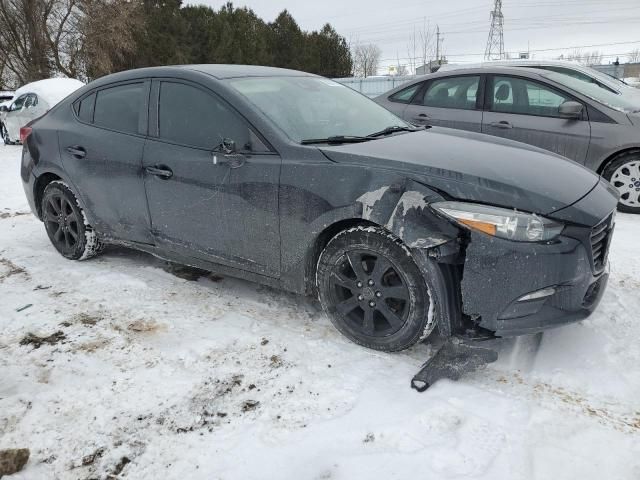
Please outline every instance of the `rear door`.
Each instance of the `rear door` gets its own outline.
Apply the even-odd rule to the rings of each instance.
[[[222,98],[202,86],[181,80],[157,80],[153,85],[151,112],[151,135],[144,151],[145,183],[153,231],[157,245],[174,252],[277,278],[280,272],[280,244],[278,206],[278,195],[281,158],[263,142],[248,123]]]
[[[482,123],[482,106],[481,83],[482,77],[478,75],[462,75],[434,79],[426,83],[421,92],[418,93],[404,110],[403,116],[406,121],[416,125],[427,125],[440,126],[465,130],[480,132]]]
[[[149,244],[153,243],[151,233],[142,173],[142,155],[147,131],[148,101],[150,81],[134,80],[106,86],[87,94],[74,103],[74,122],[66,128],[61,128],[59,132],[60,152],[64,167],[91,216],[94,225],[103,235],[116,239]]]
[[[570,95],[551,86],[528,78],[503,75],[490,76],[487,85],[487,92],[482,127],[483,133],[519,141],[545,149],[582,163],[586,160],[591,134],[585,106],[582,119],[569,119],[560,117],[558,110],[559,106],[566,101],[578,101]]]

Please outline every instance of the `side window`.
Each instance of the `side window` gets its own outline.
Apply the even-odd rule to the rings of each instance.
[[[33,106],[33,95],[28,95],[25,100],[23,107],[25,108],[29,108]]]
[[[93,123],[93,116],[96,94],[94,93],[86,97],[77,103],[76,110],[79,119],[85,122],[89,123]]]
[[[95,125],[127,133],[138,133],[139,118],[141,107],[143,103],[144,83],[135,83],[106,88],[97,92],[95,101],[94,120]]]
[[[417,83],[396,93],[389,97],[390,101],[401,103],[409,103],[414,95],[417,91],[424,83]]]
[[[562,103],[572,99],[551,88],[537,82],[521,78],[494,76],[492,103],[492,110],[498,112],[540,116],[559,117],[558,108]]]
[[[243,119],[212,94],[193,86],[185,84],[172,82],[161,82],[160,89],[158,112],[159,134],[160,138],[181,144],[201,148],[212,149],[218,146],[225,140],[233,140],[239,151],[245,150],[264,151],[264,147],[255,136],[250,135],[250,129]]]
[[[472,110],[476,110],[476,102],[480,76],[459,76],[433,80],[422,98],[422,105],[430,107]]]
[[[38,96],[35,94],[32,95],[31,106],[33,107],[38,105]]]

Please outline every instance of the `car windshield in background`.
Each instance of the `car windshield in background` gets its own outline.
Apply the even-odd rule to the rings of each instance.
[[[294,141],[299,142],[323,139],[352,139],[365,137],[392,127],[401,127],[388,130],[391,133],[405,129],[413,129],[410,125],[382,107],[360,94],[349,88],[330,80],[314,77],[263,77],[232,79],[229,84],[270,119]]]
[[[600,87],[596,84],[588,83],[570,76],[554,72],[547,72],[544,76],[576,91],[610,108],[624,112],[632,112],[640,109],[640,105],[635,101],[622,95],[616,94]]]

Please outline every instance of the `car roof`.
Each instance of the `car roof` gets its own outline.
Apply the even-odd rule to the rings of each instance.
[[[462,74],[477,74],[498,73],[518,75],[522,76],[539,77],[547,72],[534,68],[496,65],[494,66],[471,66],[463,68],[440,71],[416,77],[413,83],[416,81],[421,81],[426,79],[453,76],[458,76]]]
[[[282,76],[315,76],[315,75],[295,70],[273,67],[253,65],[217,64],[197,64],[195,65],[181,65],[177,68],[181,68],[193,70],[208,74],[216,78],[220,79],[244,77],[259,77]]]
[[[563,67],[570,69],[583,71],[586,70],[584,66],[578,62],[562,60],[523,59],[512,59],[510,60],[500,60],[488,61],[470,64],[446,64],[441,67],[442,71],[460,70],[458,69],[481,67],[504,66],[541,66],[545,65]]]

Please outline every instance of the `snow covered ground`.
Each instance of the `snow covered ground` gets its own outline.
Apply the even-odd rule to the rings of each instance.
[[[382,354],[362,349],[341,337],[313,301],[242,281],[171,266],[149,255],[112,247],[91,262],[70,262],[55,253],[41,223],[30,214],[18,176],[20,147],[0,147],[0,448],[29,447],[32,455],[25,469],[11,479],[84,479],[120,477],[134,479],[449,479],[640,479],[640,218],[620,214],[611,252],[611,282],[598,312],[586,321],[546,333],[539,344],[534,337],[505,342],[498,362],[457,382],[441,381],[421,395],[409,388],[409,382],[430,351],[425,344],[401,354]],[[32,335],[50,338],[42,346]]]

